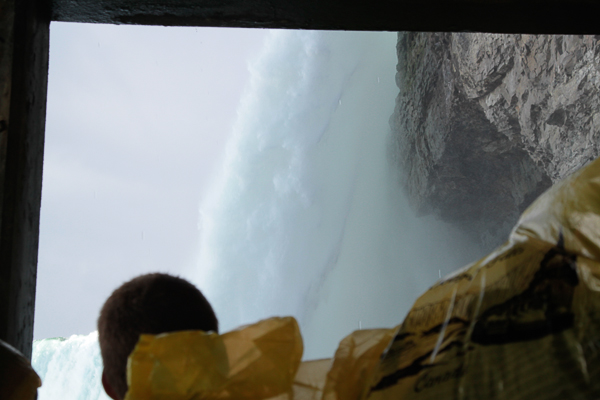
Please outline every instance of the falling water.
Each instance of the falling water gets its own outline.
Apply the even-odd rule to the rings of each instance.
[[[396,33],[272,31],[259,58],[251,67],[251,80],[242,99],[223,170],[208,199],[200,206],[201,249],[195,269],[187,274],[203,290],[216,309],[223,331],[273,315],[295,315],[300,322],[305,342],[305,358],[331,357],[338,341],[352,330],[399,324],[417,296],[440,277],[472,259],[479,252],[458,231],[436,220],[414,217],[403,195],[389,149],[390,131],[388,123],[399,88],[395,85]],[[96,334],[34,342],[33,364],[44,382],[39,400],[70,399],[107,399],[100,386],[101,364]]]
[[[414,216],[401,192],[398,175],[391,161],[389,146],[391,132],[388,124],[399,88],[395,85],[396,33],[278,31],[271,34],[259,59],[251,68],[252,76],[249,88],[241,102],[222,177],[210,198],[201,207],[203,241],[196,282],[207,294],[214,305],[224,330],[273,315],[295,315],[300,322],[305,341],[305,358],[331,356],[338,341],[357,327],[358,320],[364,328],[398,325],[417,296],[439,278],[439,272],[448,273],[471,259],[476,251],[462,235],[442,223]]]

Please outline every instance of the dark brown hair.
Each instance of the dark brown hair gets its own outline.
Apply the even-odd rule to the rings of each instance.
[[[141,334],[155,334],[185,330],[218,331],[218,323],[212,307],[200,291],[191,283],[181,278],[161,273],[154,273],[139,276],[125,283],[114,291],[102,307],[98,321],[99,342],[104,365],[104,373],[108,382],[122,399],[127,392],[126,371],[127,358],[134,348]]]

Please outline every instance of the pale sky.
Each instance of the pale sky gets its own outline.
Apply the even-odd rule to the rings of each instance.
[[[201,233],[198,226],[198,206],[221,166],[224,148],[234,121],[239,100],[249,76],[247,66],[261,48],[267,31],[217,28],[177,28],[59,23],[51,23],[50,67],[34,338],[87,334],[94,330],[99,308],[113,289],[123,282],[140,273],[156,271],[184,273],[194,261]]]

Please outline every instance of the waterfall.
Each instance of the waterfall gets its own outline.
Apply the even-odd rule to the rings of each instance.
[[[391,33],[288,31],[274,31],[267,40],[262,55],[251,67],[251,81],[238,109],[238,118],[228,150],[223,173],[211,196],[201,207],[203,240],[198,265],[192,276],[213,304],[224,330],[273,315],[295,315],[299,321],[304,335],[306,358],[331,356],[339,340],[360,325],[365,328],[398,325],[417,296],[440,277],[470,260],[476,251],[461,234],[445,224],[413,216],[399,186],[398,174],[391,165],[389,153],[390,129],[388,123],[398,91],[395,80],[397,34]]]
[[[391,165],[389,150],[390,130],[388,122],[398,90],[395,83],[396,33],[289,31],[271,31],[259,59],[250,66],[251,80],[240,103],[222,174],[216,178],[211,194],[200,206],[201,249],[195,269],[186,274],[205,293],[216,310],[222,331],[274,315],[293,315],[299,320],[305,341],[305,358],[331,357],[340,338],[356,329],[398,325],[418,295],[436,280],[472,259],[478,252],[456,229],[429,218],[417,218],[412,214],[400,188],[398,173]],[[38,399],[107,399],[100,382],[102,366],[95,332],[85,336],[35,341],[32,362],[44,382]]]
[[[111,400],[105,393],[101,382],[102,364],[98,343],[97,332],[93,332],[88,335],[74,335],[68,338],[52,338],[33,341],[32,365],[42,380],[42,386],[38,392],[38,399],[43,400],[75,399],[80,400]]]

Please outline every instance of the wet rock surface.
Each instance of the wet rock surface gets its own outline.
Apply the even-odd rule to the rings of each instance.
[[[465,33],[400,33],[397,47],[398,59],[396,81],[400,89],[394,113],[390,120],[393,136],[393,157],[401,168],[403,185],[415,210],[420,214],[433,214],[442,219],[457,224],[470,234],[487,250],[501,244],[523,210],[540,194],[555,182],[567,176],[600,155],[600,36],[548,36]]]

